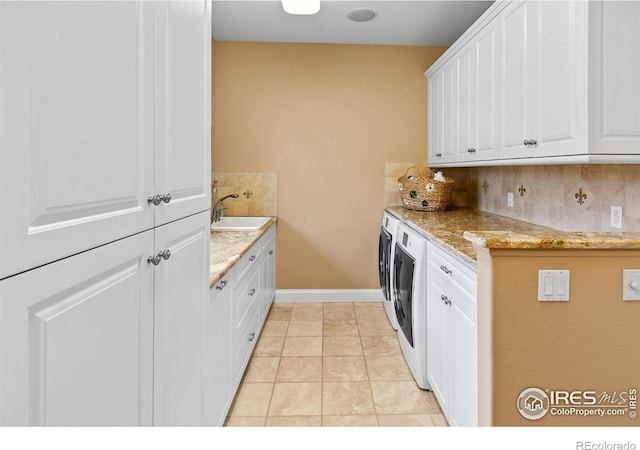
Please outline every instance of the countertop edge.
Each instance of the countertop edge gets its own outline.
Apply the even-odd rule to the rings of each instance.
[[[231,269],[248,251],[272,226],[276,225],[278,218],[275,216],[258,230],[246,231],[215,231],[211,230],[210,235],[223,236],[226,234],[231,233],[246,235],[246,240],[242,239],[242,248],[236,252],[228,256],[218,263],[219,265],[223,265],[223,268],[215,271],[210,270],[210,289],[227,274],[228,274]],[[214,252],[215,243],[210,240],[210,252]],[[210,260],[210,267],[213,267],[214,262]]]
[[[618,234],[603,232],[572,232],[554,231],[552,236],[542,236],[524,233],[515,233],[508,231],[476,231],[470,230],[463,233],[464,238],[477,246],[492,249],[575,249],[608,250],[622,249],[633,250],[640,249],[640,233],[628,232]]]

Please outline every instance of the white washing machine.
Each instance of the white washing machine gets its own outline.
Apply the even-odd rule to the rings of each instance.
[[[400,221],[396,233],[396,240],[394,262],[394,303],[398,326],[398,339],[406,361],[418,386],[423,389],[431,389],[427,379],[427,239]]]
[[[395,251],[396,232],[399,221],[396,217],[384,210],[381,228],[379,242],[379,274],[380,284],[384,297],[384,307],[388,318],[394,330],[398,330],[398,324],[393,303],[393,267]]]

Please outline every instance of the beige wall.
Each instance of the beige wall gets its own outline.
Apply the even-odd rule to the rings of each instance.
[[[500,426],[637,426],[637,419],[630,418],[628,413],[620,417],[605,417],[555,416],[549,413],[536,422],[521,417],[516,407],[517,398],[525,388],[536,387],[543,390],[596,391],[598,395],[605,391],[610,395],[640,388],[640,360],[638,356],[638,318],[640,314],[640,302],[622,302],[622,270],[640,267],[640,256],[638,251],[560,250],[489,250],[482,248],[478,252],[478,263],[483,275],[478,277],[479,355],[480,410],[483,424],[488,424],[486,415],[490,414],[492,425]],[[569,302],[538,302],[537,297],[537,270],[558,269],[570,270]],[[494,394],[487,395],[492,385]]]
[[[377,289],[377,242],[384,204],[385,162],[426,161],[427,83],[423,73],[444,51],[445,47],[421,47],[215,42],[213,166],[216,172],[276,172],[278,179],[278,252],[277,285],[278,289]]]

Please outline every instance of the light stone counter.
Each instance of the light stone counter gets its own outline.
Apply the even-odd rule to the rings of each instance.
[[[219,281],[239,260],[250,248],[250,247],[261,238],[271,226],[275,225],[277,221],[277,217],[272,217],[270,221],[258,230],[252,231],[211,231],[210,254],[210,288]]]
[[[397,217],[408,223],[414,228],[468,262],[475,264],[477,257],[474,245],[494,249],[640,249],[640,233],[569,232],[565,232],[486,212],[467,208],[453,208],[444,212],[423,212],[406,209],[402,207],[387,207],[386,209]]]

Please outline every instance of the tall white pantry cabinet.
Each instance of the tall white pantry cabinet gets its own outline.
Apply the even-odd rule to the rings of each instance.
[[[209,240],[211,109],[211,13],[209,1],[128,1],[120,2],[0,2],[0,425],[198,425],[202,423],[203,355],[203,309],[209,294]]]

